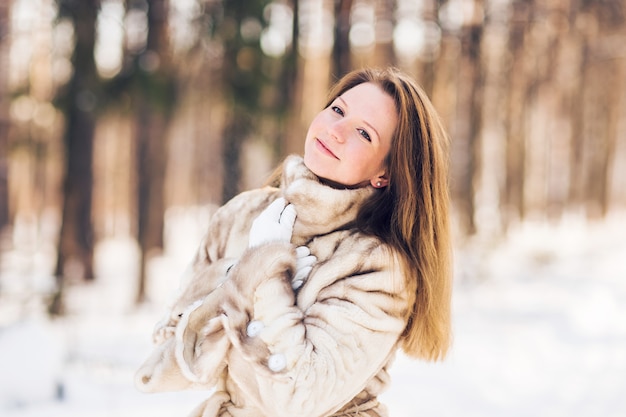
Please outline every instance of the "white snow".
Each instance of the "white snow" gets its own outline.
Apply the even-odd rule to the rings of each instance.
[[[475,238],[456,250],[453,310],[455,342],[448,358],[443,363],[430,364],[411,360],[399,354],[392,371],[392,387],[383,397],[392,417],[473,417],[531,416],[606,417],[626,415],[626,214],[615,214],[600,222],[587,222],[573,215],[554,225],[539,221],[523,223],[509,232],[505,240]],[[150,262],[149,302],[140,307],[133,307],[138,248],[130,239],[110,239],[98,245],[96,264],[98,279],[93,284],[72,286],[68,293],[69,314],[65,319],[47,320],[42,296],[49,290],[53,251],[47,243],[35,244],[36,236],[18,237],[2,255],[0,266],[0,414],[5,417],[186,416],[206,395],[202,392],[140,394],[133,386],[133,373],[151,350],[151,329],[159,319],[199,241],[203,225],[195,221],[202,216],[181,210],[168,215],[166,250]]]

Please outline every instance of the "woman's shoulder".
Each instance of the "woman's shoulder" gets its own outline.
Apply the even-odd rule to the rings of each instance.
[[[350,308],[352,320],[361,320],[370,328],[387,329],[396,325],[399,332],[405,325],[405,319],[414,298],[412,291],[413,287],[409,278],[404,275],[400,257],[393,248],[379,239],[354,230],[345,230],[336,232],[316,239],[311,243],[310,250],[317,257],[318,263],[309,277],[298,298],[298,304],[305,309],[315,306],[316,311],[327,307],[334,308],[337,302],[328,300],[342,300],[344,308]]]
[[[392,246],[384,242],[384,240],[374,235],[362,231],[355,227],[348,228],[337,230],[330,234],[318,237],[326,245],[332,245],[332,250],[339,253],[346,252],[364,252],[379,256],[390,257],[394,256],[395,250]]]
[[[311,242],[311,250],[317,257],[331,263],[336,263],[344,266],[349,269],[355,269],[355,273],[362,274],[362,270],[401,273],[401,257],[397,250],[379,238],[362,232],[356,229],[347,229],[338,231],[318,237]]]

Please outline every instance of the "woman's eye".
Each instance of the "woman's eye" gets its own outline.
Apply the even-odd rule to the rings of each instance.
[[[366,131],[363,129],[357,129],[360,135],[364,138],[369,141],[371,141],[371,138],[367,131]]]
[[[342,116],[344,116],[344,112],[343,111],[340,107],[336,106],[331,106],[331,110],[336,113]]]

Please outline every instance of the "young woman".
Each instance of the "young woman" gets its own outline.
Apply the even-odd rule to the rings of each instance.
[[[450,341],[451,252],[448,218],[447,138],[435,110],[424,93],[410,78],[394,69],[379,70],[365,69],[346,74],[331,91],[327,105],[313,120],[306,135],[304,158],[292,155],[283,162],[279,186],[244,192],[223,206],[212,218],[186,291],[156,332],[157,348],[137,374],[137,385],[146,392],[194,387],[214,388],[212,395],[191,414],[195,416],[386,416],[386,411],[376,399],[389,382],[387,370],[398,348],[417,359],[438,360],[445,357]]]

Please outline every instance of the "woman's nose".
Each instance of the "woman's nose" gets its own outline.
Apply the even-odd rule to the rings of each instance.
[[[345,124],[342,119],[342,121],[338,121],[333,123],[330,127],[329,131],[334,140],[341,143],[345,142],[346,128]]]

